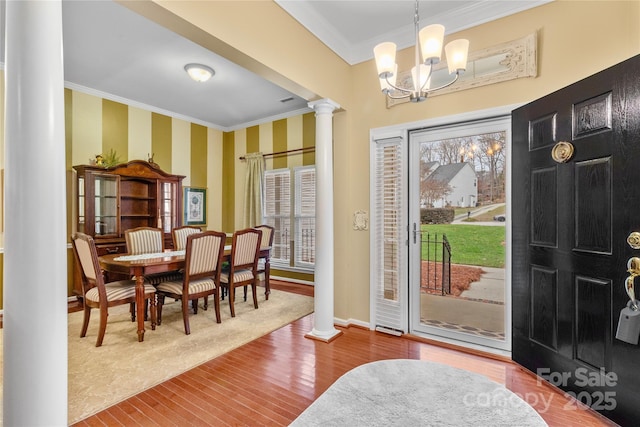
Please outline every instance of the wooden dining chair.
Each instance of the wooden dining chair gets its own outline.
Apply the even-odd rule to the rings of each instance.
[[[164,233],[162,229],[153,227],[139,227],[128,229],[124,231],[127,254],[132,255],[140,255],[152,253],[159,253],[164,252]],[[167,272],[145,275],[145,281],[155,286],[165,281],[181,280],[182,276],[181,272],[176,271],[174,272]],[[131,310],[132,315],[135,319],[135,312],[133,304]],[[145,308],[145,321],[147,317],[147,312]],[[194,305],[197,310],[197,304]]]
[[[163,229],[151,227],[136,227],[138,228],[128,229],[124,231],[127,253],[130,255],[140,255],[154,253],[160,253],[164,252],[164,234]],[[145,280],[151,284],[156,285],[164,281],[180,280],[183,274],[177,272],[167,272],[145,275]]]
[[[200,227],[192,226],[180,226],[172,229],[172,236],[173,240],[174,250],[185,250],[186,246],[187,235],[203,232]]]
[[[105,283],[103,274],[100,268],[99,261],[94,239],[90,236],[83,233],[75,233],[72,238],[76,264],[80,270],[83,289],[84,320],[80,336],[85,337],[87,332],[92,308],[97,308],[100,312],[100,321],[96,347],[101,347],[105,334],[109,307],[126,304],[131,304],[135,307],[135,280],[123,280]],[[152,284],[144,283],[144,295],[145,301],[150,301],[152,330],[156,325],[156,289]],[[132,321],[136,320],[132,316]]]
[[[128,254],[133,255],[152,253],[159,253],[164,251],[164,237],[162,229],[151,227],[136,227],[138,228],[128,229],[124,232],[125,236],[126,248]]]
[[[162,323],[162,311],[166,296],[181,300],[185,334],[190,335],[188,304],[189,300],[197,302],[200,297],[207,299],[209,295],[214,295],[214,305],[217,323],[221,323],[220,310],[220,280],[222,261],[224,253],[226,234],[214,231],[207,231],[187,236],[185,252],[185,267],[182,280],[163,282],[157,285],[158,301],[158,324]],[[196,315],[197,310],[193,310]]]
[[[235,317],[235,309],[234,305],[235,293],[235,288],[242,286],[244,287],[244,300],[247,301],[247,286],[250,285],[252,289],[254,308],[258,309],[257,294],[257,280],[258,282],[257,268],[262,231],[252,228],[248,228],[234,232],[233,236],[230,260],[228,268],[223,270],[220,278],[222,287],[228,290],[231,317]]]
[[[268,300],[270,292],[270,264],[268,261],[268,256],[259,256],[257,271],[258,275],[258,282],[264,282],[265,286],[265,299]],[[260,251],[267,249],[272,247],[274,238],[274,227],[265,224],[253,227],[262,231],[262,236],[261,240]]]

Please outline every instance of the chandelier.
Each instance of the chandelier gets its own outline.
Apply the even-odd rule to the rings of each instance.
[[[415,5],[414,25],[415,29],[415,65],[411,70],[412,81],[410,87],[400,87],[396,85],[397,73],[397,65],[395,60],[396,52],[396,44],[392,42],[384,42],[377,45],[374,49],[376,64],[382,92],[392,99],[400,99],[409,98],[411,102],[420,102],[425,100],[428,94],[447,87],[451,85],[457,81],[461,73],[465,71],[468,53],[469,41],[465,39],[460,39],[452,41],[445,46],[449,74],[455,73],[455,77],[447,83],[431,89],[431,79],[433,71],[433,66],[440,63],[445,27],[438,24],[429,25],[419,31],[419,11],[418,1],[416,0]]]

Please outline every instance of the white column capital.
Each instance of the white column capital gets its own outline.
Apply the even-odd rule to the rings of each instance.
[[[308,103],[309,108],[311,108],[318,114],[329,114],[336,110],[340,108],[339,104],[327,98],[323,98],[325,99],[321,99],[314,101]]]

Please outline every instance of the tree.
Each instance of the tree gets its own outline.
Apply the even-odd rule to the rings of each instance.
[[[421,195],[421,201],[425,207],[432,207],[435,202],[444,198],[452,192],[452,189],[450,185],[440,180],[429,177],[421,179],[420,191]]]

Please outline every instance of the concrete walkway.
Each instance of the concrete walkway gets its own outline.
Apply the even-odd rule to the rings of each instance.
[[[471,283],[470,289],[465,291],[458,297],[425,294],[421,294],[421,321],[427,324],[453,330],[498,338],[503,337],[504,333],[505,309],[504,269],[481,267],[485,272],[479,281]]]
[[[485,271],[478,282],[473,282],[468,290],[463,291],[459,297],[475,300],[496,302],[504,304],[505,300],[505,270],[500,268],[482,267],[482,270]]]

